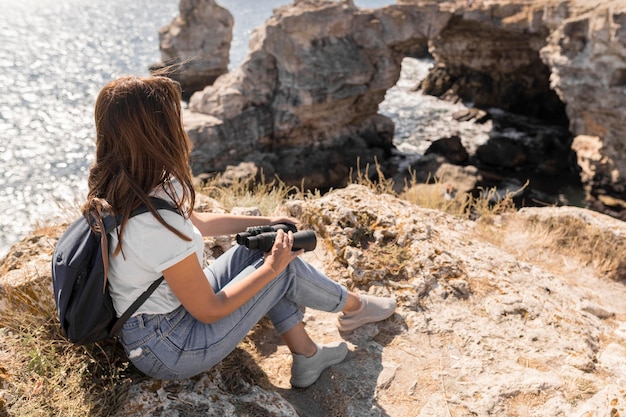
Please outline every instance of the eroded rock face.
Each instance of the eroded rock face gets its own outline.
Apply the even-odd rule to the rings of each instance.
[[[623,7],[626,2],[540,1],[511,0],[442,2],[433,0],[408,0],[378,9],[358,9],[350,0],[340,1],[297,1],[281,8],[251,37],[251,49],[243,65],[191,97],[184,123],[195,146],[192,163],[194,174],[223,171],[227,166],[251,161],[269,178],[276,174],[288,184],[324,189],[346,185],[351,171],[379,162],[386,177],[394,177],[396,168],[390,160],[393,151],[393,121],[377,112],[387,90],[397,83],[402,59],[427,46],[437,62],[430,75],[420,84],[424,91],[444,97],[458,97],[477,107],[494,107],[549,121],[573,134],[536,139],[547,142],[545,148],[564,155],[572,144],[572,136],[598,137],[600,158],[593,161],[577,156],[586,170],[583,176],[589,196],[607,194],[626,200],[623,175],[626,170],[621,124],[625,99]],[[546,155],[547,162],[537,162],[537,174],[567,170],[560,161],[554,169],[554,155]],[[536,160],[536,154],[524,160]]]
[[[473,1],[471,6],[457,8],[454,17],[443,31],[432,39],[431,50],[437,61],[435,68],[421,84],[425,92],[440,96],[457,96],[480,107],[496,107],[566,125],[575,139],[562,143],[576,150],[582,181],[586,188],[588,204],[602,211],[623,210],[626,191],[623,177],[626,167],[624,155],[623,123],[626,100],[624,29],[626,1],[515,1]],[[587,144],[595,136],[597,152],[589,157]]]
[[[213,83],[217,77],[228,71],[229,53],[234,21],[230,12],[216,3],[215,0],[181,0],[179,4],[179,15],[168,25],[159,30],[159,46],[162,62],[156,63],[151,66],[151,71],[159,71],[167,67],[171,77],[181,83],[184,97],[188,98],[194,92],[200,90],[205,86]]]
[[[440,96],[452,95],[481,108],[495,107],[516,113],[537,117],[555,122],[564,121],[564,108],[556,93],[549,87],[550,68],[540,59],[539,51],[545,44],[549,31],[542,19],[544,7],[535,2],[509,2],[474,2],[471,7],[457,9],[454,16],[443,30],[432,39],[431,50],[437,64],[420,86],[425,93]]]
[[[193,170],[197,173],[208,170],[222,170],[226,165],[246,160],[255,162],[268,174],[278,174],[286,183],[318,188],[345,185],[351,170],[360,161],[361,167],[378,162],[384,165],[392,150],[393,124],[387,117],[378,114],[378,106],[385,94],[398,80],[404,51],[425,44],[430,30],[425,23],[428,19],[414,8],[392,7],[375,10],[359,10],[350,2],[320,2],[298,1],[291,5],[282,7],[250,38],[251,52],[241,66],[233,72],[218,79],[215,84],[192,96],[190,103],[191,114],[186,117],[188,131],[195,145]],[[445,15],[438,21],[445,22]]]
[[[579,158],[588,192],[592,198],[602,200],[604,193],[626,201],[626,164],[624,120],[626,101],[626,5],[625,1],[595,2],[572,1],[560,5],[552,10],[555,20],[564,15],[559,26],[551,34],[548,45],[541,51],[543,60],[549,64],[552,70],[552,86],[566,104],[572,133],[576,136],[575,146],[589,149],[580,143],[591,141],[590,137],[595,137],[599,157],[579,153]]]

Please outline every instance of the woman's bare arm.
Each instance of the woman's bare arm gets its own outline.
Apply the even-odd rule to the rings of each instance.
[[[247,227],[283,223],[297,224],[299,220],[289,217],[278,217],[256,216],[240,215],[213,213],[205,213],[193,212],[191,216],[192,223],[196,226],[203,236],[214,236],[229,235],[244,232]]]

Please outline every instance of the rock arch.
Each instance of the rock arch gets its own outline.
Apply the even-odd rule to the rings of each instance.
[[[517,0],[483,2],[416,0],[376,9],[358,9],[350,0],[329,1],[300,0],[278,9],[266,23],[255,31],[250,41],[250,52],[242,65],[192,96],[185,117],[186,128],[195,145],[192,164],[194,173],[219,171],[242,162],[253,162],[269,176],[276,174],[287,183],[319,188],[342,186],[358,160],[363,165],[377,161],[390,173],[395,168],[386,164],[393,150],[393,122],[377,112],[386,92],[398,81],[402,58],[428,46],[438,65],[421,86],[426,92],[441,94],[453,93],[482,107],[493,106],[568,123],[573,136],[599,137],[601,153],[609,158],[578,155],[590,196],[597,185],[620,197],[624,194],[622,173],[626,168],[626,156],[617,152],[624,146],[620,133],[623,118],[624,58],[622,21],[624,0],[614,0],[609,6],[576,0],[558,2]],[[585,69],[590,62],[597,74],[592,74]]]
[[[287,183],[313,188],[325,188],[345,185],[351,170],[359,160],[363,166],[377,162],[384,165],[391,155],[394,126],[390,119],[378,113],[378,105],[384,100],[385,92],[397,83],[405,51],[425,46],[429,36],[437,30],[426,24],[429,20],[445,23],[447,15],[437,15],[437,8],[432,6],[426,14],[411,6],[394,6],[373,10],[360,10],[350,1],[298,1],[275,11],[274,15],[251,36],[251,50],[241,66],[191,97],[188,112],[185,116],[187,130],[194,144],[193,167],[195,174],[209,169],[220,171],[233,164],[246,161],[256,163],[268,175],[276,174]]]

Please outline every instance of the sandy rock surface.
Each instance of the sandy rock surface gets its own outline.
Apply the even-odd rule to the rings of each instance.
[[[197,377],[182,381],[137,380],[123,399],[117,416],[168,416],[258,415],[315,416],[613,416],[626,414],[626,285],[606,277],[590,263],[582,264],[577,258],[540,249],[522,231],[514,233],[504,226],[534,216],[559,222],[574,216],[613,235],[624,236],[624,224],[609,217],[576,208],[527,209],[497,219],[490,231],[500,236],[487,239],[480,223],[467,221],[440,212],[421,208],[388,195],[378,195],[363,186],[352,185],[315,200],[288,203],[284,208],[302,219],[302,228],[314,229],[318,237],[318,249],[304,255],[308,261],[325,271],[330,277],[359,292],[397,297],[397,314],[380,323],[369,324],[351,332],[339,333],[334,324],[334,314],[306,310],[305,324],[313,339],[321,343],[344,339],[351,349],[345,361],[325,371],[314,385],[306,389],[292,389],[289,384],[291,356],[269,323],[261,322],[223,363]],[[15,247],[2,264],[0,308],[27,308],[6,302],[5,296],[14,288],[34,288],[43,303],[50,302],[49,255],[56,236],[49,232],[27,239]],[[207,251],[217,253],[219,247],[231,244],[228,239],[207,241]]]

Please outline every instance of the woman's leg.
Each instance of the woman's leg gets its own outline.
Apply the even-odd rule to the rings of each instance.
[[[293,385],[303,387],[313,383],[325,368],[343,360],[348,352],[345,342],[328,347],[315,344],[315,353],[309,357],[312,351],[309,338],[302,323],[303,314],[298,305],[307,306],[321,310],[338,312],[345,309],[352,297],[344,287],[339,285],[300,259],[296,259],[274,280],[267,285],[250,300],[228,316],[209,324],[204,324],[196,320],[182,308],[168,315],[138,316],[128,321],[122,332],[123,343],[131,360],[148,375],[166,379],[187,378],[211,367],[230,353],[262,317],[268,314],[288,345],[294,352],[294,362],[292,367]],[[231,281],[241,279],[251,273],[262,264],[264,254],[242,247],[234,247],[215,261],[205,272],[215,291],[219,291]]]
[[[267,313],[278,302],[284,299],[288,284],[287,280],[275,279],[267,285],[251,299],[227,316],[208,324],[198,321],[182,307],[169,314],[143,315],[132,317],[122,328],[122,342],[129,357],[138,368],[149,376],[164,379],[175,379],[188,378],[212,367],[233,351],[249,332]],[[241,279],[254,271],[258,264],[246,265],[232,265],[228,269],[239,272],[230,282]],[[207,273],[207,278],[217,290],[227,279],[216,278],[224,271],[214,270]],[[302,314],[299,310],[290,320],[302,321]],[[233,257],[238,250],[228,255]]]
[[[326,305],[323,299],[320,305],[318,295],[322,298],[341,296],[340,304],[344,305],[340,311],[347,313],[357,310],[361,305],[359,296],[354,293],[345,291],[345,288],[331,280],[325,275],[314,267],[298,258],[289,266],[304,284],[304,280],[312,280],[313,285],[302,285],[298,294],[292,294],[289,298],[299,305],[327,311],[337,310],[335,304],[325,308],[319,306]],[[220,290],[239,275],[243,269],[253,264],[261,265],[264,255],[258,251],[248,249],[240,245],[232,248],[216,260],[209,268],[205,269],[215,292]],[[313,289],[313,293],[309,292],[301,292]]]
[[[316,353],[317,349],[315,344],[306,331],[303,323],[301,322],[281,334],[283,340],[292,353],[302,355],[306,357],[311,357]]]
[[[394,299],[357,294],[350,292],[343,286],[333,281],[320,271],[300,258],[295,258],[275,280],[284,281],[283,285],[286,291],[283,298],[277,300],[267,313],[278,332],[282,335],[300,322],[303,317],[300,307],[310,307],[317,310],[332,312],[341,312],[336,323],[340,331],[349,331],[367,323],[380,321],[392,315],[397,304]],[[213,287],[217,292],[234,279],[238,279],[243,269],[252,263],[255,268],[263,264],[263,255],[258,251],[252,251],[240,246],[232,249],[223,255],[211,266]],[[285,342],[295,353],[303,350],[310,351],[311,343],[302,337],[291,337],[287,333]],[[302,346],[294,344],[299,340],[304,341]]]
[[[316,344],[308,335],[302,322],[303,316],[300,305],[328,311],[340,311],[347,304],[358,307],[358,297],[350,293],[343,287],[331,280],[319,271],[297,258],[273,281],[264,288],[254,299],[260,298],[264,304],[273,300],[274,304],[266,312],[287,346],[293,354],[291,382],[292,386],[304,388],[314,383],[325,369],[344,360],[349,351],[345,342],[323,345]],[[214,266],[209,275],[213,275],[214,289],[221,288],[247,274],[238,264],[243,261],[250,263],[249,255],[240,248],[223,255],[223,263]],[[263,258],[255,259],[250,269],[262,265]],[[239,276],[233,278],[228,276],[235,271],[239,271]],[[275,287],[281,290],[277,293],[271,290]],[[253,311],[245,314],[253,318]],[[244,305],[241,310],[246,310]]]
[[[272,308],[268,312],[268,316],[273,323],[277,331],[282,334],[301,321],[303,316],[301,310],[303,306],[326,312],[338,312],[343,310],[348,302],[352,298],[345,287],[333,281],[320,271],[300,258],[295,258],[275,280],[285,281],[286,295]]]
[[[284,289],[284,297],[272,300],[268,307],[267,313],[280,335],[302,321],[303,316],[300,307],[308,307],[318,310],[332,312],[347,311],[358,307],[358,297],[348,292],[346,288],[330,279],[320,271],[297,257],[271,284],[280,280]],[[263,253],[256,250],[250,250],[239,244],[226,252],[205,269],[205,273],[214,290],[218,292],[231,282],[241,279],[248,274],[241,272],[248,268],[257,268],[264,262]]]

